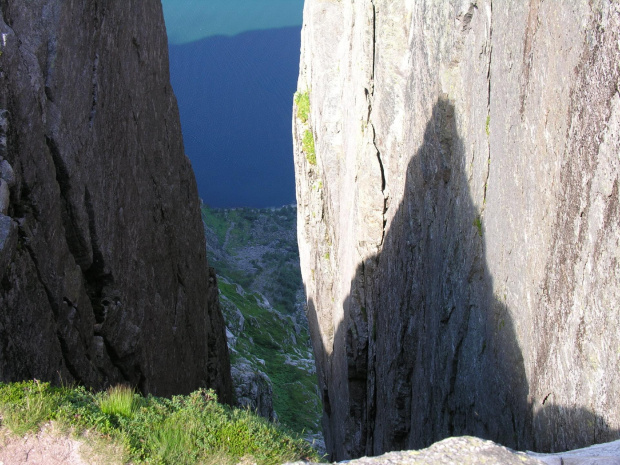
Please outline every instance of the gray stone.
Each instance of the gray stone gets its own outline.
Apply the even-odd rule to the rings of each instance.
[[[2,1],[0,26],[3,42],[0,68],[11,71],[0,75],[0,108],[8,110],[0,115],[0,132],[8,137],[6,156],[14,175],[10,212],[19,227],[19,244],[0,288],[0,382],[31,378],[68,383],[75,382],[97,388],[121,382],[135,386],[143,392],[166,396],[212,386],[223,402],[233,401],[224,323],[219,306],[215,274],[208,269],[196,184],[190,164],[184,153],[178,111],[169,79],[167,41],[160,1],[120,2],[65,2],[60,0]]]
[[[261,416],[271,421],[275,421],[277,416],[273,408],[273,391],[269,377],[263,372],[255,369],[247,362],[242,359],[230,367],[233,383],[238,405],[242,407],[249,408]]]
[[[7,215],[10,203],[10,191],[8,183],[3,179],[0,178],[0,214]]]
[[[310,116],[304,123],[293,112],[300,257],[319,383],[324,405],[323,426],[327,447],[335,460],[426,446],[451,435],[475,435],[515,448],[551,452],[614,440],[620,436],[620,345],[620,200],[620,79],[620,3],[606,0],[563,2],[422,1],[350,0],[306,0],[298,90],[309,94]],[[316,165],[309,162],[301,142],[307,130],[314,134]]]
[[[620,440],[592,446],[580,449],[564,452],[552,454],[529,453],[527,454],[549,465],[620,465]]]
[[[0,214],[0,282],[8,272],[7,268],[11,262],[17,246],[18,237],[17,236],[17,226],[9,217]]]
[[[8,185],[9,188],[15,184],[15,177],[14,172],[11,166],[7,160],[2,160],[0,163],[0,178],[4,180]]]
[[[0,162],[7,154],[7,141],[8,119],[8,112],[4,109],[0,109]]]
[[[616,441],[581,449],[555,454],[544,454],[516,452],[489,441],[482,440],[478,438],[465,436],[446,439],[437,443],[426,449],[415,451],[406,451],[394,452],[375,457],[366,457],[355,460],[336,462],[340,464],[363,465],[418,465],[469,464],[508,465],[512,464],[537,465],[620,465],[620,441]],[[308,465],[312,463],[300,461],[284,465]]]
[[[520,452],[516,452],[491,442],[472,437],[465,436],[446,439],[433,445],[429,448],[415,451],[407,451],[393,452],[375,457],[365,457],[355,460],[337,462],[353,465],[443,465],[448,464],[471,465],[477,464],[494,465],[544,465],[541,461]],[[296,462],[288,465],[301,465],[309,462]]]

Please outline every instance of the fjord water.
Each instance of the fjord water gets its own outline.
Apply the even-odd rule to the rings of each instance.
[[[212,207],[267,207],[295,203],[295,196],[291,128],[292,98],[296,88],[300,43],[301,13],[304,0],[289,0],[179,1],[163,0],[169,43],[171,80],[179,105],[186,153],[192,162],[201,198]]]
[[[162,0],[169,42],[176,44],[181,44],[216,35],[235,35],[245,31],[272,29],[302,25],[302,18],[303,0]]]

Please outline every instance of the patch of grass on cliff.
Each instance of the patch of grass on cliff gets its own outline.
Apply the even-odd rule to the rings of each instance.
[[[473,221],[473,224],[478,232],[479,236],[482,237],[483,233],[482,222],[481,223],[481,218],[479,215],[475,217]]]
[[[229,227],[229,223],[226,218],[222,214],[218,214],[219,210],[212,209],[204,205],[201,208],[202,219],[204,223],[208,225],[210,229],[214,231],[220,243],[224,243],[227,231]]]
[[[130,409],[104,411],[105,399],[111,396],[110,392],[94,393],[80,387],[54,387],[36,380],[7,384],[0,383],[0,413],[3,425],[18,435],[37,430],[46,422],[53,421],[61,427],[78,435],[88,431],[124,449],[127,461],[134,463],[180,464],[213,463],[226,465],[244,462],[271,465],[308,458],[317,460],[316,454],[306,442],[247,410],[230,408],[218,403],[214,392],[202,389],[186,396],[175,396],[169,399],[150,396],[144,397],[130,390],[124,391],[123,396],[130,395]],[[120,403],[125,405],[126,399]]]
[[[308,161],[311,165],[316,165],[316,158],[314,138],[311,130],[305,130],[302,141],[302,149],[304,152]]]
[[[206,229],[216,236],[210,235],[208,239],[210,248],[208,259],[211,266],[214,266],[218,274],[247,289],[255,289],[259,286],[278,311],[290,314],[294,312],[297,291],[302,288],[301,274],[295,236],[296,208],[288,206],[276,209],[252,209],[248,208],[226,209],[212,209],[203,205],[203,219]],[[254,258],[242,264],[250,263],[255,269],[255,273],[241,268],[236,258],[254,255]],[[259,284],[253,285],[258,280]]]
[[[310,108],[309,96],[308,92],[296,92],[294,97],[294,101],[296,105],[297,109],[297,116],[303,123],[307,122],[309,116]]]

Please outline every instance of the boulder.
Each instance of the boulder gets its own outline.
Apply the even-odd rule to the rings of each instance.
[[[273,408],[273,392],[270,379],[265,373],[252,367],[250,363],[242,359],[238,362],[232,365],[231,371],[235,393],[238,405],[242,407],[249,408],[254,411],[259,415],[271,421],[275,421],[277,416]]]

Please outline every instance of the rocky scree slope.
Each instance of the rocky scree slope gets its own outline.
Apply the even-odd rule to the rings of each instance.
[[[291,205],[269,208],[247,208],[217,209],[203,205],[201,209],[207,243],[207,252],[209,261],[216,269],[219,274],[253,292],[261,293],[282,313],[293,315],[303,324],[306,320],[304,313],[305,299],[299,264],[296,229],[296,207]]]
[[[195,179],[183,149],[178,111],[169,80],[166,34],[159,0],[116,2],[65,2],[56,0],[6,1],[0,3],[0,125],[1,157],[0,207],[0,381],[34,378],[67,383],[76,382],[98,388],[121,381],[138,387],[142,392],[163,395],[188,392],[199,387],[214,387],[223,401],[231,402],[231,382],[223,319],[218,304],[215,274],[208,268]]]
[[[620,206],[619,202],[620,144],[620,3],[613,1],[530,2],[460,1],[308,0],[305,4],[298,95],[293,113],[297,186],[299,251],[324,410],[323,429],[333,459],[379,454],[391,450],[424,447],[447,436],[468,434],[491,439],[520,450],[560,451],[620,437],[620,342]]]

